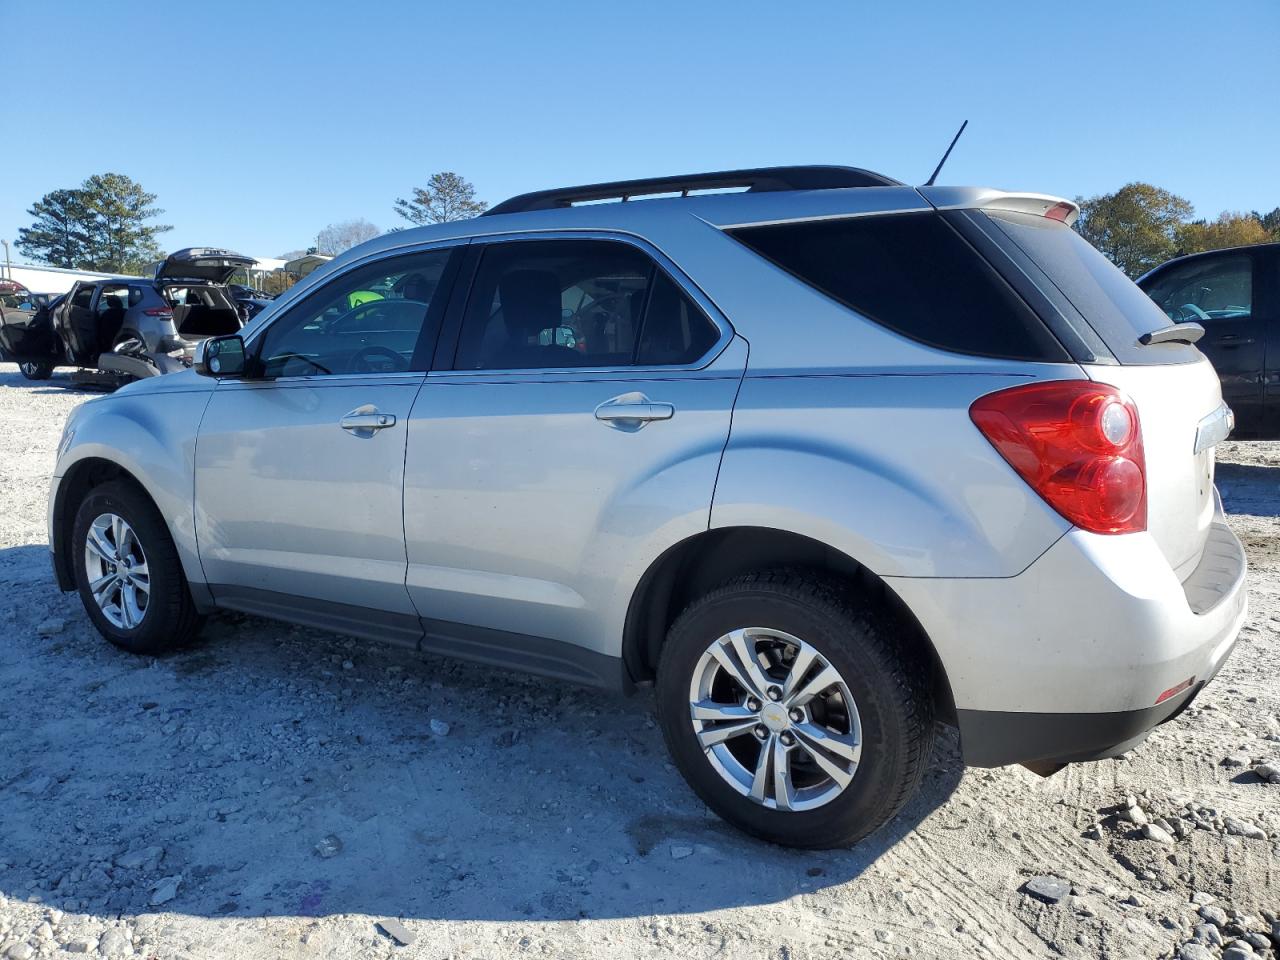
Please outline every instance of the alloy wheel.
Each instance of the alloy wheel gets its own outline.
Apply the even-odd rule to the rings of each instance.
[[[124,518],[112,513],[104,513],[95,518],[88,528],[85,544],[85,567],[88,589],[104,617],[115,627],[127,630],[135,629],[146,615],[150,597],[150,580],[146,555],[133,529]]]
[[[745,627],[720,636],[707,648],[695,667],[689,689],[690,714],[696,736],[711,765],[735,791],[768,808],[784,811],[804,811],[830,803],[848,787],[856,772],[861,756],[862,731],[857,708],[848,686],[835,667],[810,644],[790,634],[764,627]]]

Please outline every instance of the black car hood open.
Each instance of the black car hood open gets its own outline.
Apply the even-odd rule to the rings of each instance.
[[[252,258],[222,248],[186,248],[170,254],[157,270],[155,278],[166,280],[200,280],[224,285],[237,270],[253,265],[256,261]]]

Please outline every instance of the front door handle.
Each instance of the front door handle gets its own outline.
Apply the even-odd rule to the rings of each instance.
[[[340,419],[339,424],[341,428],[358,436],[372,436],[375,432],[396,425],[396,415],[379,412],[373,405],[364,405],[349,412]]]
[[[621,427],[638,427],[650,421],[670,420],[674,415],[675,409],[673,404],[666,402],[652,401],[642,393],[631,393],[619,396],[606,401],[595,408],[594,415],[597,420]]]
[[[1236,346],[1241,345],[1245,345],[1253,343],[1254,339],[1232,334],[1227,334],[1216,339],[1215,343],[1222,345]]]

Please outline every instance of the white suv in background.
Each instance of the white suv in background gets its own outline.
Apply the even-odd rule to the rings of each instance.
[[[189,639],[212,609],[239,610],[618,690],[654,682],[662,726],[677,765],[707,804],[741,828],[779,843],[818,847],[852,843],[886,822],[909,797],[927,763],[937,720],[956,725],[968,764],[1026,763],[1040,770],[1123,751],[1187,705],[1224,662],[1245,615],[1244,558],[1213,488],[1213,452],[1232,423],[1213,370],[1193,344],[1201,328],[1170,319],[1070,228],[1075,206],[1054,198],[969,188],[913,187],[852,167],[748,170],[548,191],[509,200],[479,219],[390,233],[346,253],[274,302],[239,334],[204,341],[190,371],[134,384],[73,412],[62,440],[50,505],[50,542],[59,585],[80,592],[90,619],[111,642],[154,653]]]

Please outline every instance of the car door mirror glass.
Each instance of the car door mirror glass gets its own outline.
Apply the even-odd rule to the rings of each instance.
[[[246,357],[244,341],[238,334],[206,339],[197,344],[193,365],[193,369],[201,375],[219,378],[235,378],[244,376],[246,365]]]

